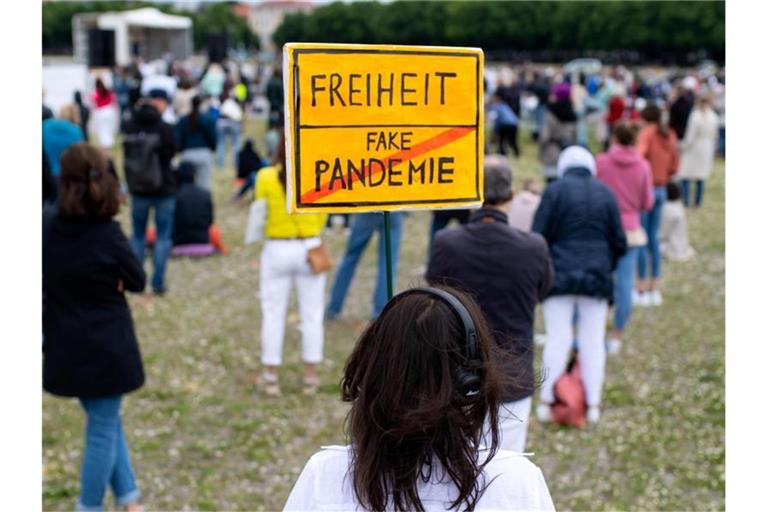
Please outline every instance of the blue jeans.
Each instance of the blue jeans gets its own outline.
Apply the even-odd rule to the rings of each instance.
[[[691,205],[690,200],[690,195],[691,181],[695,181],[695,197],[694,206],[698,208],[701,204],[703,198],[704,188],[704,181],[700,179],[694,180],[683,179],[680,183],[681,185],[681,192],[684,204],[687,208]]]
[[[662,209],[667,197],[667,192],[665,186],[654,187],[654,206],[650,211],[641,213],[641,221],[648,238],[648,242],[646,246],[640,248],[638,256],[638,277],[645,280],[647,276],[647,254],[650,253],[651,265],[651,277],[655,279],[659,278],[661,273],[661,257],[658,233],[661,221]]]
[[[239,150],[240,140],[240,122],[227,119],[218,119],[216,126],[217,135],[216,156],[216,163],[219,168],[223,168],[225,164],[226,142],[226,138],[230,139],[233,165],[237,166],[237,154]]]
[[[586,119],[586,115],[583,111],[577,114],[577,144],[586,148],[588,147],[588,133]]]
[[[136,485],[127,444],[125,439],[120,414],[122,395],[97,398],[79,398],[87,416],[84,449],[81,476],[81,487],[77,510],[90,511],[101,511],[107,487],[111,487],[118,506],[124,506],[139,501],[140,493]]]
[[[175,195],[154,197],[133,195],[131,199],[131,210],[133,226],[133,235],[131,239],[132,248],[139,261],[144,261],[146,245],[145,239],[150,207],[154,208],[157,237],[152,253],[153,267],[152,286],[155,291],[161,291],[165,289],[165,277],[166,267],[172,248],[172,238],[175,207]]]
[[[620,331],[624,330],[630,318],[632,310],[632,293],[634,286],[634,279],[636,268],[636,262],[640,247],[630,247],[625,255],[619,259],[615,273],[614,298],[615,313],[614,322],[614,329]]]
[[[547,108],[545,105],[540,103],[533,111],[534,130],[536,134],[540,134],[543,129]]]
[[[386,256],[384,240],[384,220],[383,213],[376,212],[358,214],[354,216],[345,254],[335,277],[327,310],[327,316],[332,317],[338,315],[342,310],[345,298],[361,256],[374,233],[378,231],[379,235],[379,246],[377,280],[373,297],[372,319],[378,316],[388,301],[386,282]],[[399,250],[402,233],[403,213],[393,212],[390,217],[393,283],[394,290],[397,273]]]
[[[725,158],[725,126],[721,126],[719,129],[718,147],[718,151],[721,157]]]

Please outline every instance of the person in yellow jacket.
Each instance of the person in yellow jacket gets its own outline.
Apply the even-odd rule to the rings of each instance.
[[[302,343],[302,359],[304,363],[304,394],[314,394],[319,386],[316,365],[322,361],[324,337],[323,322],[326,273],[314,274],[308,262],[308,250],[321,244],[320,235],[326,222],[327,214],[288,214],[286,209],[284,140],[278,146],[277,165],[264,168],[258,173],[256,185],[256,200],[266,201],[265,240],[261,258],[260,273],[262,324],[261,332],[263,373],[260,381],[266,394],[275,395],[280,393],[277,370],[282,362],[283,344],[286,314],[292,281],[296,282]]]

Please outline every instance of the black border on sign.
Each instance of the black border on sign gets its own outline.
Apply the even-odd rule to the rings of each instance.
[[[378,201],[322,203],[302,204],[301,199],[300,156],[300,130],[306,128],[333,128],[329,126],[301,126],[300,119],[300,105],[301,97],[299,87],[299,57],[301,53],[312,54],[401,54],[429,56],[435,55],[474,58],[476,62],[476,80],[475,99],[479,101],[480,70],[479,65],[480,60],[478,54],[434,50],[436,51],[411,50],[351,49],[293,48],[293,75],[295,120],[294,133],[294,181],[296,185],[296,208],[326,208],[368,206],[387,206],[411,204],[440,204],[463,203],[480,200],[479,183],[479,107],[476,103],[475,129],[474,133],[476,146],[475,173],[475,196],[467,198],[443,199],[436,200],[430,199],[399,201]],[[365,125],[373,128],[378,127],[408,127],[408,125]],[[468,125],[443,125],[447,127],[468,127]],[[340,125],[332,127],[344,128]]]

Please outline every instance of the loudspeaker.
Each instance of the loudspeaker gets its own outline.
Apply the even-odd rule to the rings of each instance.
[[[228,40],[226,33],[217,33],[207,35],[207,46],[209,62],[217,62],[219,63],[223,61],[227,58]]]
[[[92,29],[88,31],[88,67],[114,67],[115,63],[115,34],[114,30],[108,30]]]

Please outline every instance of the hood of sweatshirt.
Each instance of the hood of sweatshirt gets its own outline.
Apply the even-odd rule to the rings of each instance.
[[[607,153],[608,158],[616,165],[621,167],[625,167],[637,165],[638,159],[642,158],[633,146],[622,146],[618,144],[612,145]]]

